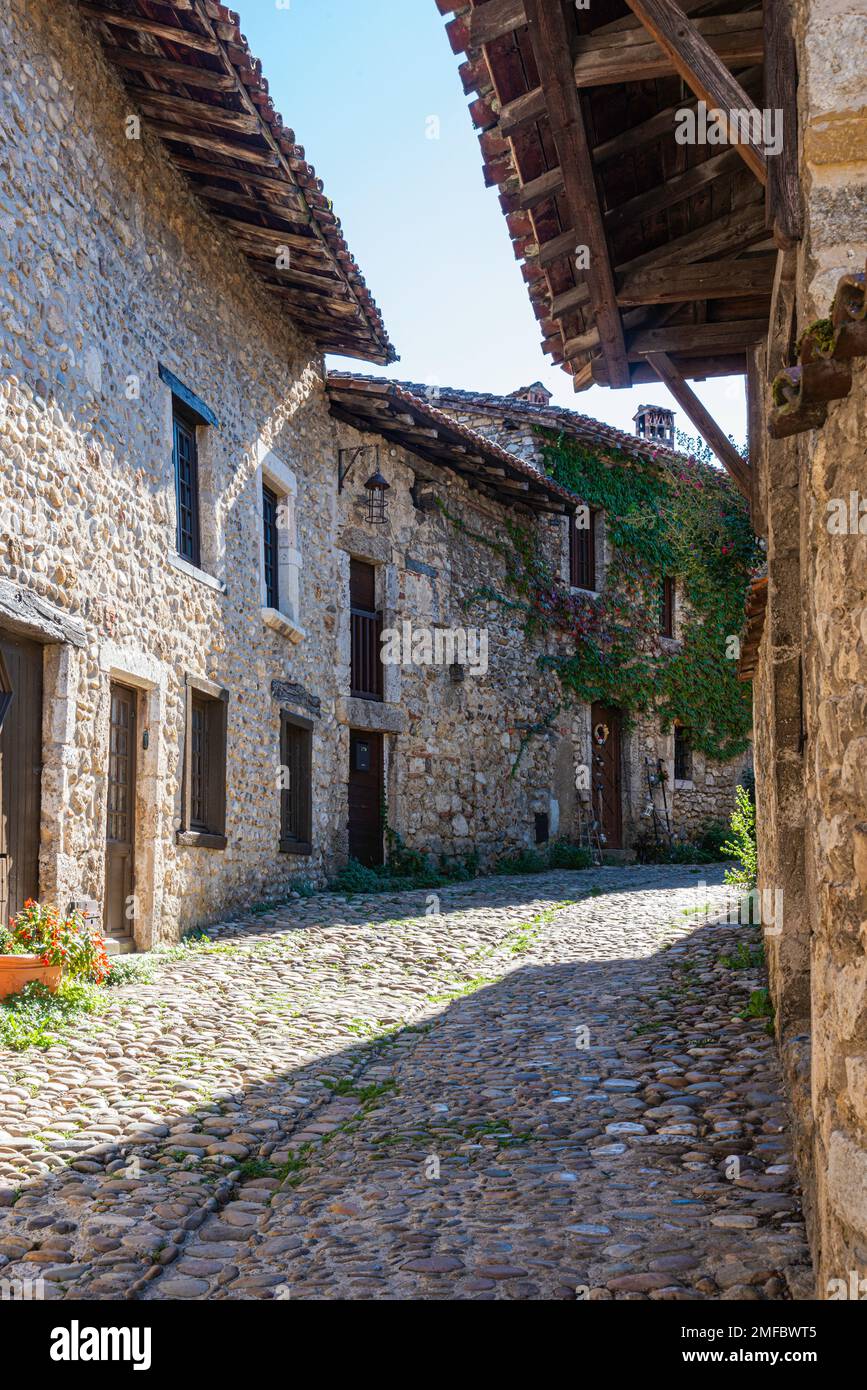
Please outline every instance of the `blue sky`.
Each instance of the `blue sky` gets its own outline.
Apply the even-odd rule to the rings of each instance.
[[[675,405],[662,385],[646,385],[631,391],[594,388],[576,395],[569,376],[543,356],[538,329],[494,189],[485,189],[479,147],[444,26],[434,0],[288,0],[236,0],[244,31],[267,76],[273,100],[322,180],[401,359],[387,373],[399,378],[504,394],[539,379],[552,391],[556,402],[632,431],[631,418],[640,400]],[[693,386],[725,430],[740,440],[746,435],[743,378],[722,378]],[[334,358],[329,365],[382,374],[375,366]],[[431,116],[439,118],[439,139],[427,138]],[[679,410],[678,427],[695,433]]]

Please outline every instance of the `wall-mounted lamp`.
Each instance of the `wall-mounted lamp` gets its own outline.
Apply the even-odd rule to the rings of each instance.
[[[338,493],[342,492],[346,481],[356,462],[362,456],[374,463],[374,471],[364,484],[367,495],[367,520],[374,524],[383,524],[387,519],[387,503],[385,494],[390,489],[390,485],[382,475],[379,466],[379,446],[362,445],[354,448],[340,450],[338,461]]]
[[[384,524],[387,519],[387,504],[386,493],[391,487],[377,468],[376,472],[365,482],[364,486],[368,494],[367,511],[368,522],[375,524]]]

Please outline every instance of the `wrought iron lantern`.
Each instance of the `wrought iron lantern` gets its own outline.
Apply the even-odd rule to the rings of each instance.
[[[386,494],[390,489],[390,485],[381,474],[379,464],[379,446],[367,446],[363,445],[353,448],[339,450],[338,473],[338,492],[342,492],[351,471],[358,459],[372,457],[374,464],[374,471],[364,484],[367,495],[367,520],[374,524],[384,524],[387,519],[387,503]]]
[[[365,483],[364,487],[368,494],[367,509],[367,521],[373,524],[384,524],[387,519],[387,501],[386,494],[390,486],[377,467],[377,469]]]

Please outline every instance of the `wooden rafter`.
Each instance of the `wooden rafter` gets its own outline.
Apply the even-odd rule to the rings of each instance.
[[[690,20],[673,0],[626,0],[630,8],[656,42],[669,56],[676,70],[699,99],[705,101],[709,107],[726,113],[736,110],[751,110],[754,104],[726,66],[724,54],[717,52],[700,31],[698,24]],[[748,140],[735,145],[743,160],[763,185],[767,182],[767,162],[762,148]]]
[[[617,307],[613,278],[581,106],[573,78],[569,36],[561,3],[551,5],[542,0],[523,0],[537,66],[541,75],[551,133],[557,151],[573,227],[579,230],[578,244],[587,245],[589,256],[588,284],[599,336],[613,385],[629,386],[629,376],[622,325]]]
[[[790,249],[802,237],[802,218],[799,187],[798,156],[797,70],[794,38],[792,30],[789,0],[764,0],[765,83],[764,104],[766,109],[782,113],[782,147],[778,155],[769,156],[766,195],[767,226],[772,230],[776,244],[782,249]]]
[[[751,294],[768,295],[772,290],[776,258],[771,255],[757,255],[742,259],[731,259],[704,263],[680,265],[674,275],[669,267],[648,268],[619,278],[617,292],[618,303],[621,307],[660,303],[673,303],[697,300],[740,298]]]
[[[749,466],[738,452],[685,380],[674,364],[664,352],[647,353],[645,359],[668,389],[730,475],[740,491],[749,501],[752,496],[752,480]]]

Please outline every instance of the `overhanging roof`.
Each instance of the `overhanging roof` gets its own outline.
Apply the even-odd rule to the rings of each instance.
[[[659,378],[652,359],[666,357],[683,378],[744,372],[748,348],[767,335],[775,256],[766,218],[762,157],[752,146],[681,144],[675,139],[676,112],[697,112],[697,97],[684,78],[680,54],[671,55],[632,10],[665,13],[679,25],[685,13],[723,83],[734,76],[747,108],[768,103],[763,70],[764,42],[762,6],[747,0],[604,0],[580,9],[571,0],[436,0],[441,13],[456,15],[447,27],[453,48],[467,57],[460,70],[466,92],[478,94],[469,108],[480,139],[486,182],[496,187],[542,334],[544,350],[572,376],[577,391],[594,383],[626,387]],[[692,37],[677,40],[687,55]]]
[[[526,507],[535,511],[561,513],[574,510],[579,499],[528,463],[458,422],[406,387],[393,381],[347,373],[330,372],[326,383],[333,417],[361,431],[377,433],[390,443],[435,466],[451,470],[471,486],[502,503]]]
[[[163,141],[168,154],[213,216],[229,232],[273,296],[322,351],[388,364],[396,358],[378,309],[342,236],[340,223],[306,154],[273,106],[260,62],[251,54],[237,14],[213,0],[78,0],[78,9],[94,22],[107,56],[117,67],[149,130]],[[288,265],[282,270],[276,265],[281,248],[288,249]]]

